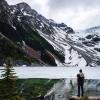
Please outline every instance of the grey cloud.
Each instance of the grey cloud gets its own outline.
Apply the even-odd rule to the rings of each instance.
[[[50,8],[51,9],[55,9],[56,10],[60,8],[61,9],[68,8],[72,8],[75,9],[73,8],[84,7],[95,7],[100,6],[100,0],[48,0],[48,5]]]
[[[63,22],[69,26],[76,29],[82,29],[87,28],[92,26],[96,26],[99,25],[100,27],[100,0],[46,0],[48,1],[46,5],[44,6],[40,6],[43,5],[39,2],[40,3],[35,3],[35,0],[5,0],[9,2],[9,4],[14,4],[24,1],[22,2],[27,2],[32,8],[36,10],[40,13],[47,18],[55,20],[57,22]],[[43,0],[39,0],[37,1],[41,1]]]

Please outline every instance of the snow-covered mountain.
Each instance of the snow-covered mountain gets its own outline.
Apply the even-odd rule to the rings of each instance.
[[[99,44],[97,39],[98,35],[95,33],[92,35],[92,39],[94,40],[89,39],[91,36],[85,37],[81,37],[83,36],[87,36],[88,34],[93,34],[93,32],[91,32],[87,33],[87,30],[83,32],[74,32],[74,30],[63,23],[57,23],[51,19],[47,19],[40,14],[29,6],[29,5],[23,2],[16,5],[12,5],[10,6],[5,2],[7,1],[2,0],[0,4],[1,9],[0,14],[0,21],[1,25],[0,28],[1,34],[2,34],[8,38],[13,42],[25,53],[30,57],[36,59],[35,62],[38,61],[39,63],[52,65],[65,66],[83,66],[81,67],[88,66],[94,66],[99,65],[100,57],[99,55],[98,57],[99,52],[99,48],[94,47],[94,51],[91,47],[90,49],[90,45],[94,45],[95,42],[96,46],[100,45]],[[94,41],[93,42],[93,43],[90,42]],[[23,44],[24,46],[24,47],[22,46]],[[3,21],[1,20],[4,19]],[[89,41],[88,43],[86,42]]]
[[[95,32],[100,33],[100,26],[94,26],[96,27],[92,27],[85,30],[87,32],[92,33],[90,32],[95,33],[93,32],[97,33]]]
[[[50,19],[49,20],[44,17],[36,12],[36,11],[32,9],[25,3],[22,3],[12,6],[11,7],[12,12],[11,13],[15,16],[18,21],[23,23],[23,22],[30,26],[33,30],[37,31],[41,37],[42,37],[52,45],[54,49],[58,51],[60,53],[65,56],[65,60],[63,64],[67,66],[85,66],[91,63],[91,61],[86,61],[85,57],[83,57],[83,56],[77,48],[73,46],[73,44],[75,45],[73,41],[68,38],[68,33],[69,35],[71,34],[75,34],[72,28],[69,27],[63,23],[59,24],[54,21]],[[57,64],[57,65],[61,66],[62,65],[57,57],[55,55],[55,60]],[[91,58],[87,58],[87,56],[86,55],[86,58],[89,59]]]
[[[21,3],[17,5],[13,6],[9,6],[5,0],[1,0],[3,1],[0,1],[0,28],[1,44],[0,48],[1,52],[2,55],[0,56],[1,60],[5,57],[9,56],[8,55],[14,58],[15,59],[20,60],[24,58],[28,60],[30,63],[30,61],[34,63],[41,63],[42,65],[46,64],[48,65],[52,65],[56,66],[57,65],[55,61],[55,55],[59,60],[60,62],[64,62],[64,55],[56,50],[54,48],[47,40],[40,36],[40,35],[37,30],[40,28],[39,24],[43,23],[39,21],[49,21],[47,19],[40,15],[34,10],[31,9],[30,6],[25,3]],[[11,51],[7,49],[11,48],[9,46],[9,44],[13,43],[17,50],[15,51],[17,52],[18,50],[22,52],[21,53],[25,57],[17,57],[17,55],[19,56],[20,53],[17,53],[15,54],[14,50]],[[45,34],[53,34],[50,29],[51,28],[47,24],[46,22],[44,24],[45,26],[43,30]],[[6,45],[7,50],[4,50],[5,46],[4,48],[5,45],[1,45],[3,44],[2,41],[4,41],[7,40]],[[69,32],[70,30],[72,28],[69,28]],[[29,14],[29,13],[31,13],[30,17]],[[61,27],[59,24],[58,27]],[[22,13],[22,9],[24,10]],[[9,40],[10,42],[7,41]],[[14,12],[15,10],[15,14]],[[8,46],[9,48],[7,48]]]
[[[77,44],[80,48],[81,46],[81,50],[82,48],[84,52],[85,53],[89,56],[91,57],[89,58],[93,58],[90,60],[93,60],[92,63],[93,61],[92,65],[97,66],[94,64],[98,64],[99,66],[100,62],[100,59],[99,61],[100,57],[100,26],[96,26],[98,27],[94,27],[84,30],[86,31],[75,32],[75,34],[72,34],[68,36],[71,40],[73,40],[75,44]]]

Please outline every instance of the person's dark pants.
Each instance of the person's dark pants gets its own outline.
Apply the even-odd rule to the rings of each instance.
[[[80,98],[80,92],[82,97],[84,95],[84,91],[83,84],[78,84],[78,95]]]

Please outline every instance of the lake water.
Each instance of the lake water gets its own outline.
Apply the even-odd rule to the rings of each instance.
[[[22,79],[31,78],[43,78],[54,79],[69,78],[76,78],[76,76],[79,71],[79,69],[82,69],[84,74],[85,74],[85,78],[88,79],[100,79],[100,68],[98,67],[82,67],[84,68],[76,67],[27,67],[23,66],[25,67],[14,67],[16,75],[19,77],[17,78],[24,78]],[[1,74],[3,67],[1,67],[0,70],[0,77],[1,75]]]

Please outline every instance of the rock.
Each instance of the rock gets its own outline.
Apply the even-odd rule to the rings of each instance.
[[[83,97],[72,96],[69,100],[100,100],[100,96],[95,96]]]

